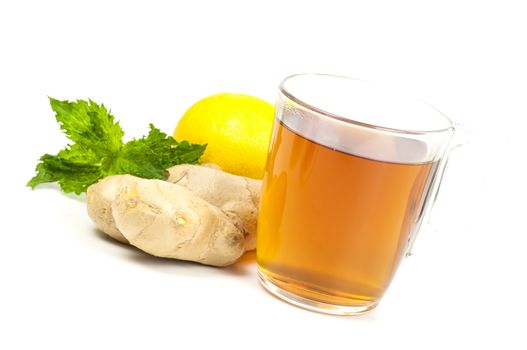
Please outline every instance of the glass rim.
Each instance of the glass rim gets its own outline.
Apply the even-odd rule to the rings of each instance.
[[[419,98],[415,97],[416,102],[421,103],[432,109],[447,121],[449,125],[447,127],[427,130],[411,130],[401,129],[372,124],[345,117],[317,107],[297,97],[284,86],[286,82],[294,78],[302,76],[320,76],[336,78],[350,80],[365,83],[377,89],[383,88],[383,85],[369,82],[365,80],[339,75],[320,73],[300,73],[287,76],[279,83],[279,92],[297,104],[320,115],[347,123],[371,129],[395,133],[419,135],[424,135],[434,133],[440,133],[454,130],[455,129],[453,121],[439,110],[435,107]],[[406,97],[412,97],[410,94]]]

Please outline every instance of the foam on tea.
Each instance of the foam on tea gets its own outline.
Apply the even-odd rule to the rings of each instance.
[[[311,86],[312,82],[307,75],[298,77],[288,82],[286,88],[296,92],[295,99],[280,99],[276,110],[282,110],[279,119],[292,130],[305,137],[327,147],[366,158],[397,163],[422,163],[432,161],[440,152],[441,142],[430,142],[431,137],[444,138],[442,133],[436,135],[422,134],[430,130],[449,128],[449,122],[441,113],[423,102],[412,100],[400,94],[383,90],[363,82],[356,85],[349,85],[349,79],[318,79],[315,86]],[[302,101],[310,101],[310,106],[305,106]],[[401,134],[393,131],[404,130]],[[331,83],[331,88],[325,85]]]

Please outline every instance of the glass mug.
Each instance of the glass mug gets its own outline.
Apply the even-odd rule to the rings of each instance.
[[[454,130],[452,122],[437,110],[418,100],[413,100],[357,79],[321,74],[300,74],[291,76],[282,81],[276,106],[276,116],[264,179],[258,224],[257,247],[258,276],[264,287],[279,298],[306,309],[332,314],[347,315],[363,313],[375,307],[383,296],[403,256],[409,253],[415,237],[437,194]]]

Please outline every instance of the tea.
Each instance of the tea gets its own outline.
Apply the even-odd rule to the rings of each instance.
[[[258,224],[257,253],[260,273],[283,291],[311,300],[333,305],[356,306],[373,305],[381,298],[388,286],[404,253],[409,237],[419,220],[430,184],[437,167],[438,161],[406,164],[375,160],[347,153],[321,145],[296,133],[277,120],[275,124],[264,183]]]

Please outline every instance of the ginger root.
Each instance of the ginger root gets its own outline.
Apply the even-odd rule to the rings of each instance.
[[[148,180],[140,179],[133,183],[126,185],[111,205],[116,226],[126,239],[133,245],[146,252],[155,256],[188,260],[215,266],[223,266],[231,264],[237,260],[244,252],[244,236],[221,210],[200,198],[184,187],[159,180]]]
[[[183,164],[174,166],[168,169],[167,181],[173,183],[186,187],[194,193],[206,201],[220,208],[244,234],[245,238],[245,250],[247,251],[256,249],[256,240],[257,220],[261,189],[261,180],[257,180],[231,174],[214,168],[187,164]]]
[[[87,193],[88,213],[98,228],[113,238],[125,243],[129,243],[153,255],[193,261],[216,266],[224,266],[232,263],[238,259],[244,251],[255,249],[256,227],[261,181],[229,174],[212,167],[185,165],[178,165],[167,170],[168,177],[167,181],[141,179],[130,175],[116,175],[108,177],[89,187]]]
[[[99,229],[111,237],[123,243],[128,243],[128,241],[122,234],[116,226],[112,213],[111,204],[125,186],[135,183],[140,178],[130,175],[112,175],[114,176],[109,176],[88,187],[86,195],[87,197],[87,204],[88,214],[97,227]]]

